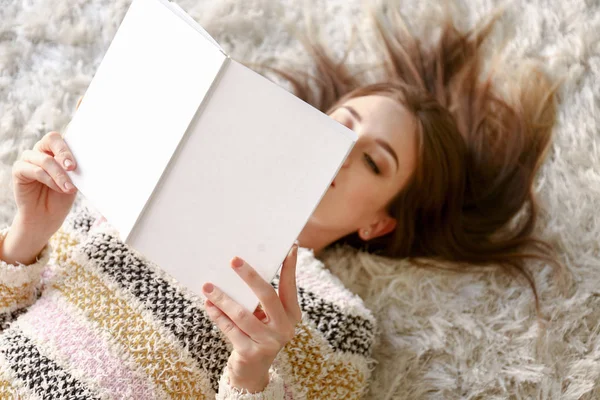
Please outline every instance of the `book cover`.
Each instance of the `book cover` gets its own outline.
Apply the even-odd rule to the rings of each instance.
[[[274,276],[290,248],[331,183],[356,140],[355,133],[263,77],[227,56],[190,17],[163,0],[134,0],[93,79],[64,137],[78,162],[78,168],[70,174],[76,186],[121,234],[127,243],[195,293],[200,294],[202,285],[209,281],[220,287],[235,300],[249,309],[254,309],[259,302],[250,289],[228,265],[234,256],[241,256],[268,281]]]

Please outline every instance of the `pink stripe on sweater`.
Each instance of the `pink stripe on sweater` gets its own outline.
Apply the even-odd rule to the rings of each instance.
[[[97,333],[80,321],[69,314],[69,307],[65,307],[60,299],[42,296],[21,319],[33,330],[33,334],[42,342],[49,342],[57,349],[60,354],[73,368],[84,372],[86,377],[97,382],[103,392],[111,398],[146,399],[157,398],[156,393],[144,378],[130,370],[120,359],[115,356],[108,343]]]

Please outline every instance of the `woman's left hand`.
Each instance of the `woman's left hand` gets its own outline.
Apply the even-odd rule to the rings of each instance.
[[[228,362],[230,385],[254,393],[262,391],[269,384],[269,369],[280,350],[294,337],[296,324],[301,321],[302,313],[298,302],[295,272],[298,248],[295,244],[284,261],[280,275],[279,293],[249,265],[237,257],[232,260],[231,266],[250,287],[259,299],[260,305],[253,314],[233,300],[222,291],[210,283],[206,283],[202,288],[207,299],[205,303],[207,313],[211,319],[230,340],[234,348]]]

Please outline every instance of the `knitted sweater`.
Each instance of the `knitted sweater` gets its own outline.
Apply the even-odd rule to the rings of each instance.
[[[299,249],[297,269],[298,294],[303,316],[292,341],[283,348],[270,369],[270,382],[262,392],[253,394],[229,386],[226,364],[232,348],[226,337],[209,320],[203,307],[203,299],[188,291],[137,252],[123,243],[109,225],[95,223],[97,214],[87,208],[72,212],[33,265],[10,265],[0,261],[0,398],[64,399],[355,399],[362,397],[370,376],[375,320],[359,298],[351,293],[306,249]],[[6,228],[0,235],[0,241],[6,236]],[[278,276],[272,283],[277,286]]]

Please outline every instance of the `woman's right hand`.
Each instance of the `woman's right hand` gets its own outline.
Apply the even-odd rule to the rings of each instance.
[[[75,159],[61,135],[57,132],[49,132],[40,141],[36,143],[33,149],[24,151],[20,159],[14,164],[13,171],[14,194],[17,207],[17,214],[15,221],[23,226],[35,231],[35,235],[47,236],[48,238],[59,229],[72,207],[77,191],[66,172],[75,169],[76,165]]]
[[[0,258],[9,263],[14,264],[18,262],[24,264],[31,264],[50,238],[62,225],[74,202],[77,190],[65,171],[73,171],[76,167],[76,161],[62,136],[57,132],[50,132],[34,145],[33,150],[26,150],[14,164],[12,172],[17,213],[6,237],[0,245]]]

